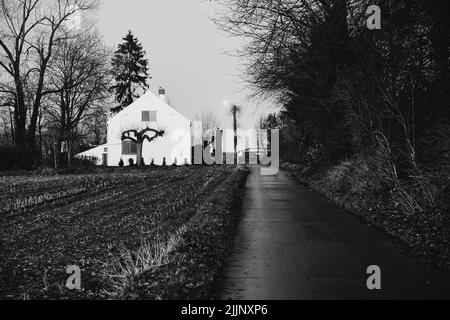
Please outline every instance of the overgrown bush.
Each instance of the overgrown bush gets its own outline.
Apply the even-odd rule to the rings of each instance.
[[[27,169],[31,169],[33,165],[33,157],[31,152],[24,151],[20,152],[16,149],[12,147],[6,146],[0,146],[0,170]]]
[[[16,153],[14,149],[10,147],[1,147],[0,145],[0,170],[9,170],[13,168],[17,163],[16,158]]]
[[[350,191],[351,187],[350,175],[351,167],[353,164],[352,162],[346,161],[335,167],[329,170],[325,178],[328,182],[328,185],[333,192],[341,193],[345,193]]]
[[[44,176],[54,176],[58,175],[58,171],[56,169],[49,167],[41,167],[36,170],[36,174]]]
[[[83,157],[79,158],[74,158],[72,161],[72,166],[76,168],[92,168],[96,167],[98,162],[98,158],[94,157]]]

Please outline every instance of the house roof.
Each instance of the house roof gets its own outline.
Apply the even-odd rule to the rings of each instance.
[[[112,116],[109,120],[110,121],[111,121],[125,112],[127,112],[131,111],[136,108],[139,108],[143,106],[159,105],[161,107],[167,108],[178,114],[184,118],[189,121],[191,121],[191,120],[179,111],[164,101],[162,100],[150,91],[147,91],[146,93],[136,100],[130,105],[124,109],[120,112]]]

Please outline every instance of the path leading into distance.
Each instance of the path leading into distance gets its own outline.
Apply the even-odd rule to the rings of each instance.
[[[243,203],[243,216],[237,231],[234,251],[228,262],[222,292],[222,299],[245,300],[350,299],[415,299],[450,298],[450,272],[437,269],[426,265],[406,252],[404,247],[396,243],[383,233],[368,226],[353,215],[347,213],[327,200],[291,179],[286,172],[281,171],[277,176],[261,177],[258,167],[252,167],[246,187],[246,192]],[[374,264],[381,268],[381,291],[370,291],[367,287],[367,268]]]

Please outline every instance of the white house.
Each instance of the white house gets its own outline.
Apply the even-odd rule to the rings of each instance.
[[[165,90],[160,88],[159,93],[159,97],[149,91],[129,106],[109,119],[107,131],[107,144],[100,146],[77,155],[80,159],[82,157],[89,158],[96,157],[98,165],[118,166],[121,159],[127,167],[131,158],[137,164],[137,149],[135,144],[130,141],[122,141],[122,133],[128,130],[143,130],[150,128],[165,131],[165,135],[151,142],[144,141],[142,157],[143,156],[145,164],[150,164],[153,160],[156,165],[161,165],[164,157],[166,160],[166,165],[172,165],[176,161],[177,165],[182,165],[186,163],[190,164],[192,159],[192,137],[191,132],[192,122],[165,102]]]

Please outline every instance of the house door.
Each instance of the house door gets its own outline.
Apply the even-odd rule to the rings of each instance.
[[[102,165],[104,166],[108,166],[108,162],[107,164],[108,160],[107,162],[108,156],[107,158],[108,154],[107,153],[103,153]]]

